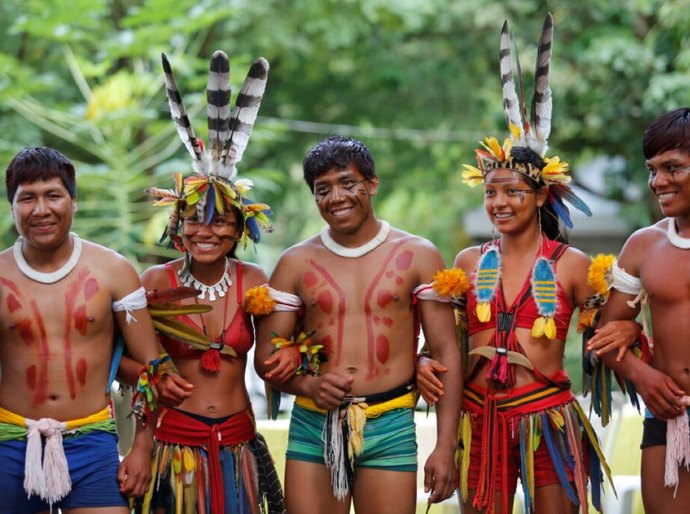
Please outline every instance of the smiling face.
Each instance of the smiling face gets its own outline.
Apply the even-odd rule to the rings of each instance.
[[[503,168],[498,168],[485,175],[484,205],[491,222],[501,234],[512,234],[521,232],[532,223],[538,223],[537,211],[544,204],[548,190],[544,187],[535,190],[530,185],[527,178],[519,172]]]
[[[374,221],[371,199],[376,193],[378,184],[378,177],[366,179],[356,167],[351,164],[342,169],[334,168],[318,176],[314,182],[314,197],[322,218],[326,221],[333,231],[351,234],[355,232],[368,220]]]
[[[182,223],[181,237],[185,249],[192,257],[195,262],[202,264],[209,264],[224,259],[236,244],[241,234],[235,210],[228,210],[222,215],[216,213],[209,224],[205,224],[195,216],[185,218]]]
[[[69,240],[69,234],[77,204],[75,199],[71,198],[68,191],[59,177],[55,177],[51,179],[19,184],[12,201],[12,212],[17,230],[25,240],[25,244],[40,250],[54,250]]]
[[[646,165],[649,171],[649,177],[648,184],[652,192],[656,197],[662,212],[666,217],[690,216],[690,155],[683,150],[673,149],[661,153],[647,160]]]

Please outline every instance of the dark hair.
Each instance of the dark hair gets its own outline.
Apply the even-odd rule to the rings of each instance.
[[[645,159],[649,159],[666,151],[676,149],[682,150],[690,155],[690,108],[684,107],[666,113],[656,118],[647,128],[644,133],[643,142],[643,152]]]
[[[316,144],[306,155],[303,162],[304,179],[313,193],[313,183],[318,176],[333,169],[343,170],[352,163],[366,179],[370,180],[376,176],[374,161],[370,150],[360,141],[347,137],[334,135],[327,138]]]
[[[568,237],[555,211],[547,197],[546,202],[539,209],[541,228],[548,238],[552,240],[564,243],[568,243]],[[529,147],[516,146],[511,149],[511,158],[516,162],[523,164],[529,164],[541,170],[546,164],[542,157]],[[529,186],[535,191],[545,186],[530,177],[523,174]]]
[[[72,199],[76,198],[76,183],[74,166],[66,156],[54,149],[46,147],[26,147],[16,154],[6,169],[5,181],[8,201],[12,203],[17,190],[20,185],[50,180],[56,177],[60,178]]]

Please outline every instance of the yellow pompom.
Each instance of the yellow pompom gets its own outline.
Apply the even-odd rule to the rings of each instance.
[[[556,338],[557,334],[556,326],[554,318],[548,317],[545,324],[544,333],[548,339],[552,340]]]
[[[588,283],[596,293],[607,297],[612,285],[612,276],[611,271],[615,256],[611,254],[598,254],[592,261],[589,267],[587,278]]]
[[[545,326],[546,322],[546,318],[542,317],[538,317],[540,318],[535,319],[531,332],[532,337],[537,338],[541,338],[544,334]]]
[[[244,308],[247,313],[254,315],[266,315],[272,313],[276,303],[271,296],[267,287],[265,286],[257,286],[245,291]]]
[[[488,322],[491,318],[491,304],[488,302],[482,302],[477,304],[475,311],[480,322]]]
[[[469,282],[464,271],[458,268],[439,270],[434,276],[432,288],[442,296],[460,296],[466,292],[469,288]]]

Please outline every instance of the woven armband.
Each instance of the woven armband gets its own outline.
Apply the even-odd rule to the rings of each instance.
[[[264,285],[253,287],[245,292],[244,303],[244,311],[253,315],[267,315],[273,312],[295,312],[300,310],[304,304],[299,296],[289,293],[277,290],[265,284]]]
[[[133,396],[131,404],[132,413],[145,425],[157,407],[157,393],[155,387],[165,375],[179,374],[170,356],[166,353],[161,353],[159,357],[151,361],[141,370],[137,384]]]
[[[295,372],[296,375],[318,375],[320,363],[324,360],[321,352],[323,345],[319,344],[315,344],[312,338],[314,331],[308,333],[300,332],[296,339],[287,339],[274,335],[270,342],[274,345],[274,352],[284,351],[290,349],[298,351],[300,355],[301,361]]]

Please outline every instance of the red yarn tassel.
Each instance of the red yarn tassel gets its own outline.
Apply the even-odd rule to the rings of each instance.
[[[503,348],[498,348],[490,364],[487,374],[487,378],[493,388],[497,390],[503,390],[512,387],[512,381],[506,352]]]
[[[203,352],[201,359],[201,368],[208,371],[215,372],[220,372],[220,353],[218,349],[211,348]]]

